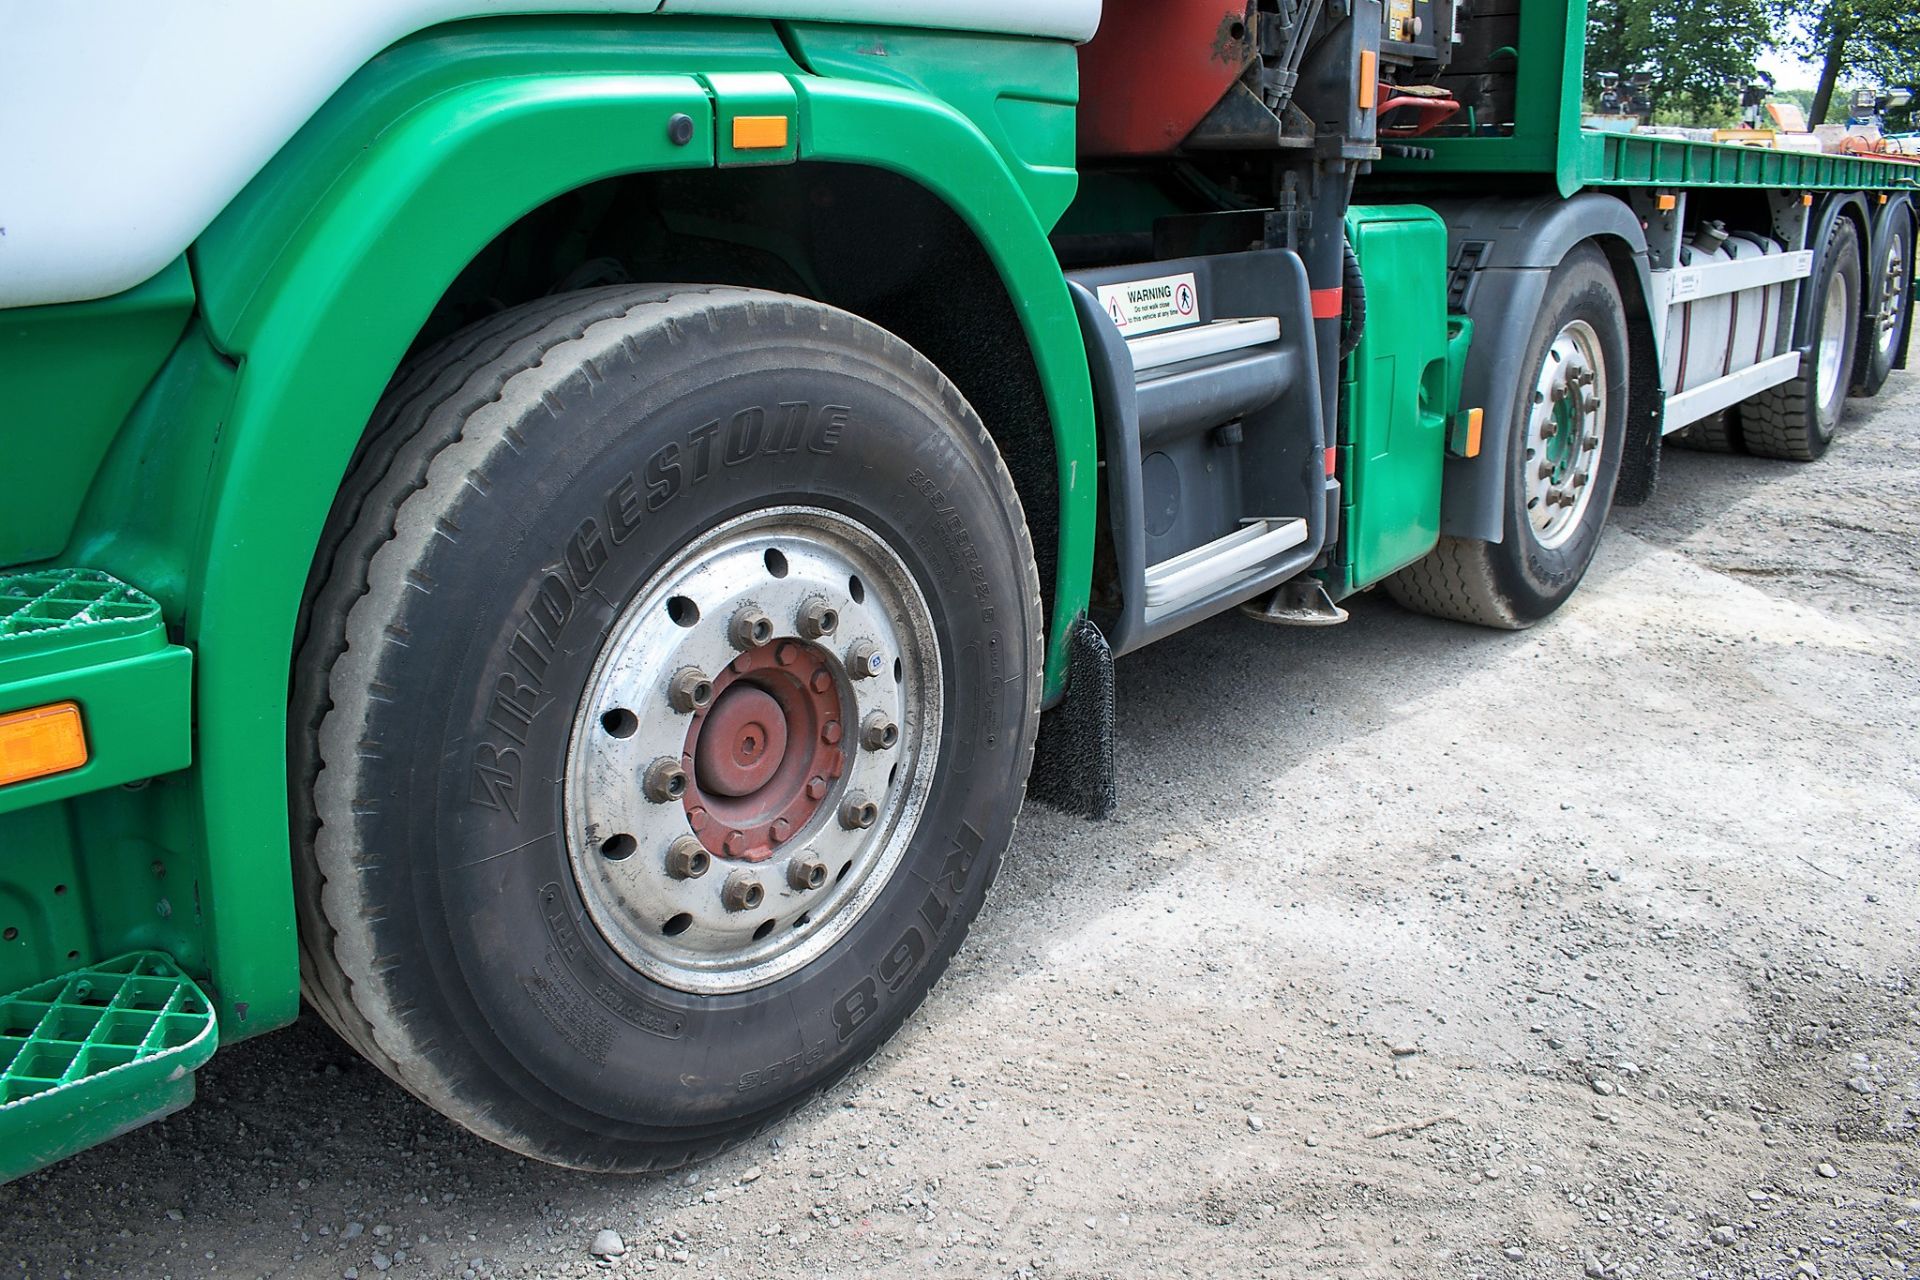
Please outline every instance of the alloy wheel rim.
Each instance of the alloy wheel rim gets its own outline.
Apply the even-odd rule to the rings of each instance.
[[[786,506],[739,516],[698,538],[644,584],[610,629],[576,712],[563,784],[569,858],[589,919],[607,943],[636,970],[672,988],[705,995],[741,991],[776,981],[825,954],[871,904],[895,872],[919,822],[939,743],[941,667],[930,607],[907,567],[876,533],[855,519],[816,507]]]
[[[1565,544],[1576,532],[1592,500],[1607,418],[1605,358],[1597,332],[1587,321],[1575,319],[1563,326],[1546,351],[1531,398],[1524,453],[1526,513],[1536,542],[1549,549]]]

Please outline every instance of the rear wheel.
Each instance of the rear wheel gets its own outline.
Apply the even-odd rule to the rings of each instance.
[[[1762,456],[1807,461],[1820,457],[1830,444],[1842,418],[1855,359],[1861,296],[1861,274],[1857,235],[1850,219],[1837,218],[1827,242],[1819,284],[1808,295],[1812,310],[1811,345],[1799,375],[1740,404],[1742,437],[1749,451]]]
[[[1618,477],[1626,426],[1628,339],[1619,292],[1605,256],[1593,246],[1580,246],[1555,269],[1528,342],[1516,366],[1526,372],[1509,431],[1503,541],[1494,543],[1443,536],[1429,555],[1386,580],[1387,591],[1404,606],[1436,616],[1510,629],[1528,627],[1548,615],[1573,593],[1595,554]]]
[[[1667,436],[1668,440],[1683,447],[1698,451],[1721,453],[1738,452],[1741,447],[1740,427],[1732,410],[1724,410],[1691,423]]]
[[[1009,476],[979,420],[941,374],[899,340],[850,315],[804,300],[748,291],[616,288],[546,300],[484,323],[430,353],[395,386],[340,501],[315,578],[293,700],[292,754],[306,989],[325,1018],[404,1087],[484,1138],[550,1162],[598,1170],[666,1167],[722,1149],[788,1113],[882,1044],[933,985],[979,907],[1014,826],[1037,730],[1041,616],[1032,548]]]
[[[1912,220],[1903,214],[1898,216],[1888,235],[1875,270],[1875,277],[1882,282],[1881,304],[1862,336],[1860,362],[1860,377],[1854,389],[1859,395],[1872,396],[1879,392],[1890,375],[1904,343],[1910,318],[1909,276],[1914,264],[1914,237]]]

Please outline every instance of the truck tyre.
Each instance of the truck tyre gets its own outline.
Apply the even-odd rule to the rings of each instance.
[[[390,388],[337,502],[313,575],[291,696],[290,767],[305,989],[316,1008],[350,1042],[414,1095],[489,1141],[551,1163],[594,1170],[664,1169],[726,1149],[789,1113],[861,1062],[903,1022],[944,970],[986,895],[1020,807],[1037,732],[1042,613],[1032,543],[1008,472],[980,420],[950,382],[904,342],[857,317],[808,300],[745,289],[619,286],[542,299],[467,329],[419,358]]]
[[[1725,410],[1695,421],[1669,435],[1667,439],[1680,446],[1697,451],[1720,453],[1740,452],[1741,444],[1740,428],[1735,414],[1730,410]]]
[[[1626,435],[1628,338],[1619,290],[1604,254],[1590,244],[1577,247],[1554,269],[1527,344],[1513,367],[1526,371],[1508,437],[1503,541],[1496,543],[1442,536],[1433,552],[1386,580],[1387,591],[1403,606],[1434,616],[1508,629],[1526,628],[1547,616],[1573,593],[1594,556],[1612,501]]]
[[[1862,290],[1858,237],[1850,219],[1837,218],[1828,239],[1817,284],[1807,295],[1811,311],[1810,346],[1796,377],[1740,403],[1742,436],[1750,453],[1766,457],[1810,461],[1820,457],[1830,445],[1844,409],[1855,358]]]
[[[1860,374],[1854,387],[1855,394],[1868,397],[1878,394],[1890,375],[1907,336],[1906,331],[1911,319],[1909,286],[1914,260],[1913,222],[1906,214],[1896,215],[1874,269],[1874,278],[1883,282],[1880,307],[1869,320],[1861,341]]]

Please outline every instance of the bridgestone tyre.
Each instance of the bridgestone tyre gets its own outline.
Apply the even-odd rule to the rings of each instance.
[[[1808,290],[1810,348],[1796,377],[1739,404],[1742,435],[1748,451],[1759,456],[1802,461],[1818,459],[1829,447],[1842,419],[1855,360],[1860,321],[1861,273],[1858,236],[1850,219],[1838,218],[1829,234],[1817,287]]]
[[[1032,546],[1010,477],[981,422],[950,382],[901,340],[853,316],[806,300],[749,290],[617,287],[548,298],[472,326],[416,360],[388,392],[337,503],[313,573],[290,702],[290,776],[305,994],[333,1028],[411,1093],[485,1139],[546,1162],[594,1170],[664,1169],[729,1148],[786,1115],[865,1059],[899,1027],[945,969],[993,881],[1024,793],[1037,728],[1042,614]],[[924,773],[895,827],[897,857],[825,951],[770,980],[715,994],[648,977],[617,950],[585,903],[568,809],[570,742],[611,723],[584,700],[616,624],[690,544],[803,507],[827,525],[865,530],[932,624],[902,670],[938,670],[917,713],[938,715]],[[699,885],[718,896],[728,868],[719,855]],[[883,660],[861,690],[887,683]],[[641,715],[674,716],[665,698]]]
[[[1572,595],[1592,560],[1611,506],[1625,439],[1628,392],[1628,338],[1620,293],[1604,254],[1590,244],[1577,247],[1554,269],[1527,344],[1512,364],[1522,384],[1509,430],[1503,540],[1497,543],[1443,536],[1430,554],[1385,580],[1386,591],[1404,607],[1433,616],[1506,629],[1526,628],[1548,616]],[[1570,514],[1578,516],[1547,544],[1537,530],[1529,502],[1529,472],[1544,465],[1532,433],[1538,421],[1534,392],[1569,333],[1578,333],[1582,347],[1592,347],[1604,371],[1595,381],[1602,400],[1594,416],[1601,426],[1587,482],[1592,494]]]
[[[1899,214],[1874,265],[1872,278],[1880,284],[1882,303],[1879,314],[1870,318],[1860,340],[1859,376],[1852,390],[1863,397],[1875,396],[1882,389],[1907,338],[1907,329],[1911,322],[1911,277],[1914,264],[1914,229],[1911,217]]]

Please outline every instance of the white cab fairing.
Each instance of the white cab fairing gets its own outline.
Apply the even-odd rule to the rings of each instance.
[[[376,53],[413,32],[462,18],[522,13],[677,13],[881,23],[1085,40],[1097,25],[1100,0],[603,0],[590,6],[577,0],[328,0],[326,4],[244,0],[97,0],[85,4],[0,0],[0,252],[0,308],[100,298],[139,285],[179,255],[323,103]]]

